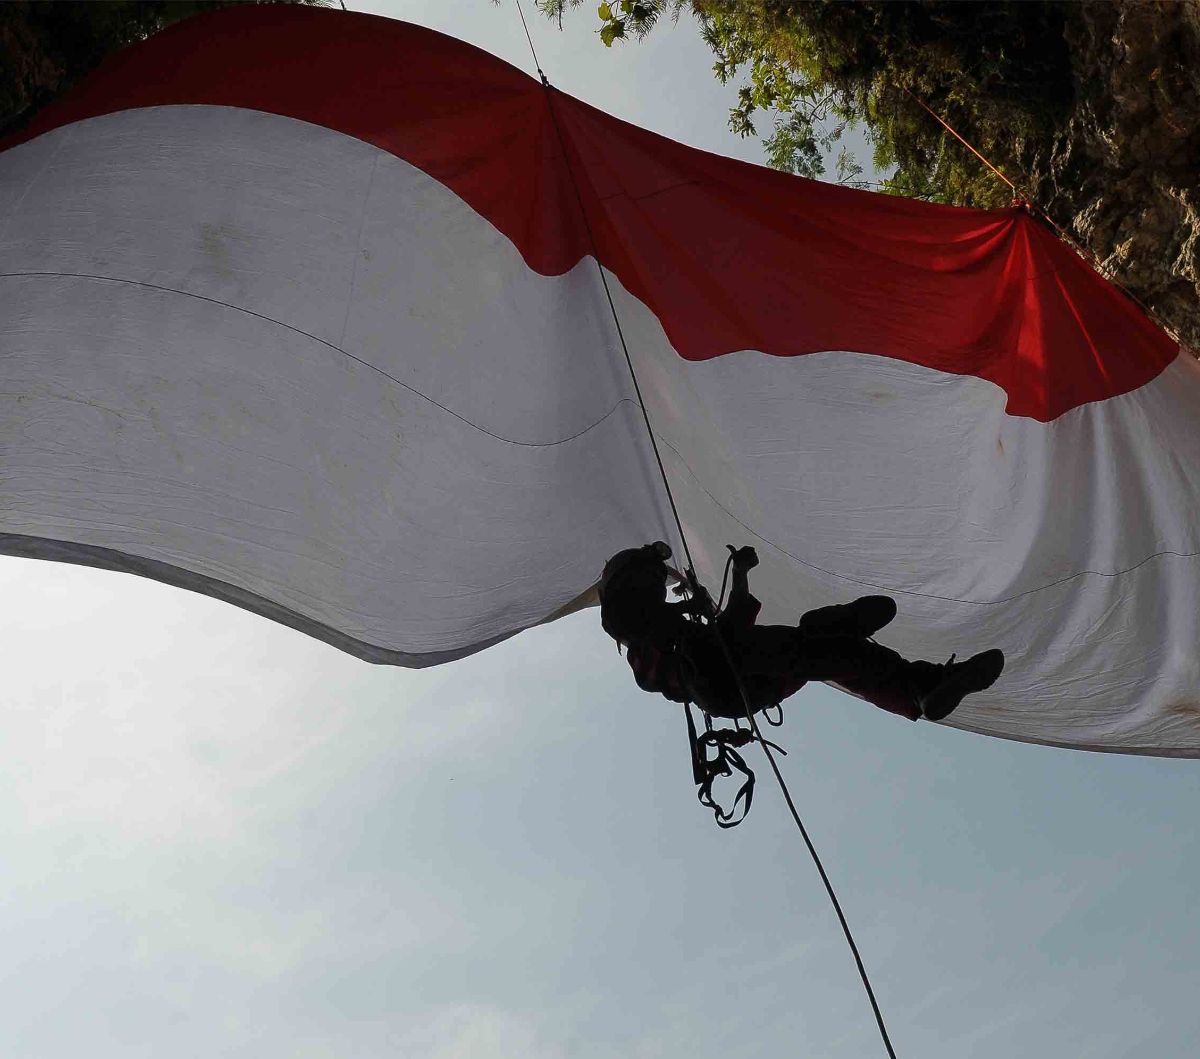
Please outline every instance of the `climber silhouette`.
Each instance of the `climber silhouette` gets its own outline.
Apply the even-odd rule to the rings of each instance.
[[[755,624],[762,605],[749,590],[748,571],[759,563],[753,547],[731,547],[732,585],[728,602],[718,613],[705,591],[670,567],[671,549],[662,541],[616,553],[606,564],[599,585],[602,627],[623,647],[639,687],[677,702],[693,703],[711,717],[738,719],[747,716],[742,690],[754,713],[778,704],[812,680],[832,683],[880,708],[907,718],[941,721],[969,694],[991,687],[1005,666],[1001,650],[987,650],[961,662],[910,661],[871,638],[896,616],[896,602],[887,596],[870,596],[808,612],[793,626]],[[667,602],[667,585],[673,580],[692,589],[691,598],[675,603]]]

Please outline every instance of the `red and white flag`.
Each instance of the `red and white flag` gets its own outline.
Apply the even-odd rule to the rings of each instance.
[[[116,56],[0,154],[0,551],[133,571],[227,599],[371,660],[419,667],[467,655],[584,601],[610,553],[661,537],[680,547],[596,265],[604,267],[701,578],[719,581],[725,542],[755,544],[763,562],[753,581],[769,621],[794,622],[803,610],[871,592],[896,596],[901,615],[881,638],[907,655],[937,660],[1000,646],[1010,659],[1001,681],[951,716],[964,729],[1035,742],[1133,753],[1200,755],[1200,370],[1137,308],[1024,211],[954,209],[812,182],[692,149],[617,120],[466,44],[411,25],[335,11],[250,6],[197,17]]]

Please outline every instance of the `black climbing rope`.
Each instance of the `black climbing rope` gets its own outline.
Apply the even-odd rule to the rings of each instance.
[[[748,732],[734,730],[725,740],[710,731],[698,740],[693,738],[693,774],[708,782],[708,791],[711,796],[710,772],[715,768],[712,779],[722,775],[731,776],[739,769],[750,778],[743,784],[728,813],[736,813],[738,803],[743,801],[747,811],[753,792],[753,776],[736,749],[752,740],[758,742],[767,758],[791,815],[823,882],[853,956],[874,1014],[883,1043],[890,1059],[896,1059],[883,1017],[858,949],[833,887],[799,813],[767,740],[763,737],[735,661],[719,628],[712,620],[716,613],[709,617],[709,624],[736,683],[750,728]],[[545,90],[549,114],[556,134],[628,369],[687,563],[686,575],[694,591],[699,588],[687,539],[608,282],[581,192],[571,165],[570,156],[554,106],[554,90],[541,67],[519,0],[514,0],[539,75]],[[713,803],[718,825],[726,827],[735,825],[721,822],[725,812]],[[694,724],[689,711],[689,729],[694,735]],[[710,764],[709,749],[714,754]]]

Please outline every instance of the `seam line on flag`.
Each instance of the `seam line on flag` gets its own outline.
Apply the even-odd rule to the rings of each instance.
[[[638,195],[631,194],[624,189],[613,192],[607,195],[597,196],[599,202],[608,202],[618,198],[624,198],[633,202],[643,202],[656,196],[664,194],[684,187],[700,185],[705,186],[711,186],[710,182],[693,179],[687,179]]]
[[[1151,553],[1132,565],[1115,571],[1105,571],[1088,569],[1077,571],[1041,585],[1002,598],[991,600],[976,600],[924,592],[873,582],[837,572],[803,559],[776,542],[765,537],[745,522],[709,491],[677,448],[661,434],[656,436],[675,456],[699,488],[718,508],[761,542],[795,562],[817,572],[854,584],[888,593],[902,594],[915,597],[982,607],[1002,605],[1058,586],[1084,576],[1116,578],[1135,571],[1155,559],[1164,557],[1191,558],[1200,557],[1200,551],[1183,552],[1167,549]]]
[[[573,441],[594,429],[615,414],[622,405],[638,403],[631,397],[622,397],[603,415],[573,434],[549,442],[529,442],[506,437],[491,431],[450,408],[370,362],[310,332],[251,309],[205,295],[138,280],[92,274],[39,271],[0,273],[0,278],[34,278],[43,277],[84,279],[133,286],[182,296],[224,307],[282,327],[312,340],[377,373],[483,434],[505,443],[526,448],[551,448]]]

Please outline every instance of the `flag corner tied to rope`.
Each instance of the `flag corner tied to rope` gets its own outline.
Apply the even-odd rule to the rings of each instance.
[[[869,592],[896,596],[901,611],[887,642],[910,657],[1002,647],[1010,661],[1002,680],[952,715],[959,728],[1033,742],[1126,753],[1200,755],[1200,510],[1199,369],[1127,299],[1021,209],[976,212],[816,183],[696,150],[616,119],[467,44],[408,24],[334,10],[253,5],[199,15],[117,55],[0,151],[0,551],[136,572],[231,601],[374,661],[418,667],[459,658],[584,604],[609,554],[674,534],[670,511],[613,326],[618,315],[701,578],[718,576],[726,542],[758,547],[765,620],[794,622],[801,611]]]

